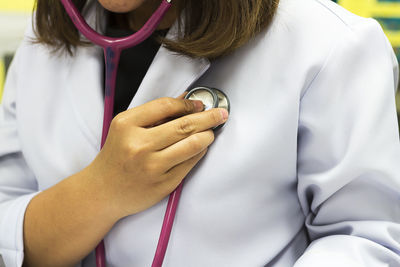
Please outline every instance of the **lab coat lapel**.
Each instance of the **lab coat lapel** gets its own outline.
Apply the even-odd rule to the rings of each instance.
[[[208,70],[210,63],[207,59],[193,59],[170,51],[162,46],[155,57],[136,94],[129,106],[129,109],[161,97],[175,97],[183,93],[187,89],[196,81]],[[169,33],[166,38],[170,38],[173,33]]]
[[[97,47],[84,47],[77,50],[69,68],[69,72],[65,81],[67,93],[69,94],[71,100],[72,112],[71,116],[75,116],[88,142],[97,150],[100,148],[101,132],[104,106],[103,95],[103,56],[102,49]]]
[[[90,143],[94,150],[98,151],[100,147],[102,128],[104,104],[103,95],[103,88],[104,82],[103,78],[104,60],[103,49],[96,46],[90,46],[88,47],[80,47],[76,50],[74,55],[70,60],[68,73],[66,76],[65,85],[71,101],[72,112],[81,127],[80,129],[86,137],[86,141]],[[105,20],[97,20],[95,17],[99,15],[97,7],[98,3],[90,1],[85,7],[82,13],[86,19],[87,23],[93,28],[100,32],[104,32],[105,24]],[[84,40],[85,38],[81,35]]]

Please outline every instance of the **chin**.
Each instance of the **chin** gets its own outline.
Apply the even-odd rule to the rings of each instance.
[[[124,13],[132,11],[139,7],[145,0],[98,0],[99,3],[106,9],[112,12],[119,13]]]

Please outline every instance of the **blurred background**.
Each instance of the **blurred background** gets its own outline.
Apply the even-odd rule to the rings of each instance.
[[[6,71],[12,58],[13,54],[21,40],[25,30],[27,23],[30,23],[29,17],[34,5],[34,0],[0,0],[0,102],[1,99]]]
[[[34,5],[34,0],[0,0],[0,102],[2,93],[4,81],[7,69],[12,59],[12,56],[22,38],[26,25],[31,22],[29,18]],[[372,17],[379,21],[382,26],[392,45],[400,62],[400,0],[333,0],[345,8],[354,13],[364,17]],[[400,115],[400,94],[399,91],[396,98],[398,115]]]

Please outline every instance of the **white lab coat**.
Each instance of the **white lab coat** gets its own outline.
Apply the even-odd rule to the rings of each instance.
[[[188,88],[203,85],[222,89],[230,98],[232,107],[229,122],[216,134],[216,140],[205,157],[187,177],[166,256],[164,266],[181,267],[227,266],[366,267],[400,266],[400,149],[394,95],[398,80],[398,66],[392,48],[376,20],[357,17],[328,0],[282,0],[272,26],[236,52],[212,63],[204,59],[191,59],[160,49],[130,106],[131,108],[160,97],[176,97]],[[95,158],[100,146],[103,107],[102,96],[102,50],[95,47],[79,48],[74,58],[51,56],[45,46],[30,44],[28,37],[19,49],[9,72],[0,115],[0,251],[7,267],[21,266],[23,259],[23,219],[26,206],[34,195],[84,168]],[[105,238],[108,266],[150,266],[156,246],[166,205],[166,199],[149,209],[119,221]],[[93,266],[93,255],[83,261],[82,266]],[[34,35],[29,29],[27,37]]]

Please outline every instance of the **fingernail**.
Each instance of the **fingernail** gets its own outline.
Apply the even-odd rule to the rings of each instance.
[[[204,109],[204,105],[202,101],[198,100],[193,100],[195,107],[196,111],[203,111]]]
[[[228,111],[226,109],[222,108],[220,110],[223,120],[224,123],[227,119],[228,119],[229,115]]]

